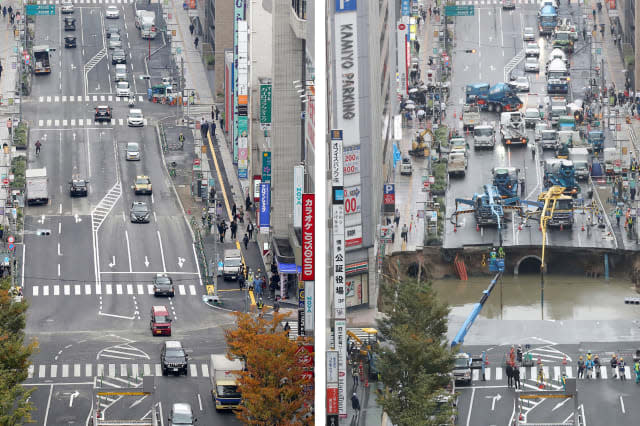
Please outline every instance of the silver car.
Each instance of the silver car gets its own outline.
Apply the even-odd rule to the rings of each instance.
[[[539,72],[539,59],[536,57],[527,57],[525,63],[525,71],[528,72]]]
[[[122,46],[122,42],[120,34],[114,33],[112,33],[110,39],[109,37],[108,45],[109,49],[121,48]]]
[[[127,147],[126,160],[131,161],[139,161],[141,157],[140,155],[139,144],[135,142],[127,142]]]
[[[535,31],[533,27],[525,27],[524,29],[523,36],[523,40],[526,41],[535,41]]]
[[[521,92],[529,92],[530,88],[530,86],[529,79],[525,76],[521,77],[517,77],[511,84],[515,89],[516,91]]]
[[[528,42],[525,48],[525,54],[527,57],[532,56],[538,57],[540,54],[540,50],[538,46],[535,42]]]

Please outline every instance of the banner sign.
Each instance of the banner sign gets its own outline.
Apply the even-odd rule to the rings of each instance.
[[[305,329],[310,330],[314,329],[314,281],[304,281],[305,287],[304,291],[305,297]]]
[[[270,183],[269,182],[265,183],[260,183],[260,207],[259,218],[260,232],[268,234],[270,225]]]
[[[294,228],[300,229],[302,225],[302,202],[304,182],[304,165],[298,165],[294,167],[294,186],[293,209],[293,224]]]
[[[337,13],[348,11],[356,11],[357,9],[357,1],[355,0],[336,0],[335,4],[336,12]]]
[[[386,205],[394,205],[395,203],[395,185],[393,184],[384,184],[383,187],[383,204]]]
[[[344,159],[344,175],[359,174],[360,172],[360,146],[343,147]]]
[[[334,288],[334,318],[346,318],[345,285],[345,256],[344,225],[344,214],[342,205],[333,205],[333,219],[334,225],[333,230],[334,234],[333,245],[333,266]]]
[[[271,180],[271,152],[269,151],[265,151],[267,152],[263,152],[262,159],[262,181],[265,182],[270,182]]]
[[[331,157],[331,182],[332,186],[343,186],[344,178],[344,170],[343,163],[344,165],[343,148],[343,134],[342,130],[331,130],[331,149],[330,153]]]
[[[339,399],[338,403],[339,409],[339,414],[341,418],[347,418],[347,389],[346,385],[347,373],[347,366],[346,362],[347,356],[346,337],[347,339],[346,328],[346,320],[342,319],[336,319],[334,329],[335,347],[338,351],[339,355],[338,367],[339,371],[339,379],[338,383],[339,395]]]
[[[260,84],[260,130],[271,130],[272,99],[272,84]]]
[[[361,195],[362,193],[360,184],[356,186],[348,187],[344,187],[344,209],[345,215],[350,215],[362,212],[361,211]]]
[[[303,214],[302,227],[302,281],[314,281],[314,198],[314,194],[303,194],[302,203]]]

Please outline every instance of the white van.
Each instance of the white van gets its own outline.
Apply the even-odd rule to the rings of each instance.
[[[125,64],[116,64],[115,67],[115,81],[118,82],[122,81],[126,81],[128,80],[128,76],[127,69]]]
[[[151,11],[143,10],[139,10],[136,12],[136,16],[135,23],[136,27],[140,29],[141,37],[144,39],[154,39],[157,35],[157,29],[155,23],[156,17],[155,12]]]
[[[403,157],[401,161],[400,172],[401,175],[411,175],[412,173],[412,162],[410,158],[408,157]]]

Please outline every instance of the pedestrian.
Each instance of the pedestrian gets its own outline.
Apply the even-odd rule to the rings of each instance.
[[[525,181],[523,178],[520,183],[521,189],[521,196],[524,197],[525,193]]]
[[[400,214],[398,209],[396,209],[394,220],[396,227],[400,226],[399,225],[400,219]]]
[[[242,273],[238,274],[238,279],[237,277],[239,288],[241,291],[244,287],[244,282],[245,280],[244,275],[245,274]]]
[[[406,224],[406,222],[403,226],[401,234],[401,236],[405,243],[408,243],[408,228]]]
[[[584,361],[583,356],[580,356],[577,365],[578,363],[578,373],[577,378],[581,378],[584,379],[585,362]]]
[[[620,207],[618,207],[615,212],[616,220],[618,228],[620,225],[620,220],[622,215],[622,211],[621,211]]]
[[[207,217],[207,212],[205,207],[204,209],[203,207],[201,216],[202,222],[202,226],[204,227],[206,223]]]
[[[635,377],[635,382],[636,384],[640,383],[640,361],[636,361],[634,364],[634,370],[636,378]]]
[[[635,200],[636,188],[636,184],[635,179],[630,179],[629,185],[631,201],[633,201]]]
[[[220,114],[218,109],[217,108],[216,106],[216,112],[215,110],[216,116],[216,120],[219,120],[219,114]],[[223,122],[221,120],[221,126],[223,126]]]
[[[215,106],[213,104],[211,107],[211,117],[212,121],[216,120],[215,110]]]
[[[236,239],[237,228],[237,224],[234,219],[233,221],[232,219],[230,226],[231,235],[231,239],[234,240]]]
[[[3,68],[1,62],[0,65],[0,79],[1,79]]]
[[[567,379],[566,373],[563,372],[562,375],[561,382],[563,387],[563,391],[567,392],[566,391],[566,377]]]
[[[260,278],[258,274],[256,274],[256,276],[254,279],[253,284],[254,290],[259,297],[263,296],[262,295],[262,284]]]
[[[249,195],[247,195],[245,201],[245,203],[246,211],[249,212],[251,208],[252,204],[252,203],[251,199]]]
[[[225,222],[223,220],[220,226],[220,228],[219,235],[220,233],[220,243],[224,243],[225,233],[226,235],[227,226]]]
[[[12,13],[10,13],[10,24],[13,25],[14,23],[15,15]]]
[[[624,361],[623,357],[620,357],[618,363],[618,369],[619,375],[621,380],[626,380],[626,364]]]
[[[584,26],[582,30],[583,38],[585,41],[586,39],[586,29]]]
[[[248,249],[249,237],[245,232],[245,234],[243,238],[243,243],[246,251]]]
[[[358,384],[359,377],[358,368],[356,364],[355,363],[353,364],[351,374],[352,372],[353,386],[354,390],[357,388]]]
[[[361,409],[359,400],[355,392],[354,392],[351,399],[352,403],[352,408],[354,411],[354,418],[357,418]]]
[[[588,357],[585,364],[586,368],[586,378],[589,379],[593,378],[593,366],[594,368],[593,360]]]
[[[232,206],[232,217],[235,217],[236,215],[237,209],[237,205],[236,207],[235,201]]]
[[[509,388],[512,387],[513,381],[513,366],[510,364],[512,363],[507,363],[506,369],[506,373],[508,381],[508,386]]]
[[[212,134],[214,137],[215,139],[216,129],[217,127],[215,121],[213,121],[213,118],[211,124]]]
[[[2,10],[3,18],[5,18],[6,20],[7,10],[6,5],[5,8],[4,6]]]
[[[198,48],[199,38],[196,36],[194,40],[194,44],[196,49]]]
[[[521,389],[520,376],[520,371],[518,366],[516,364],[513,369],[513,382],[516,390],[517,389]]]
[[[617,378],[617,362],[618,364],[617,358],[615,354],[612,354],[611,361],[610,359],[610,364],[612,372],[612,378]]]
[[[252,234],[254,230],[254,226],[250,220],[246,228],[246,229],[248,236],[249,240],[252,239]]]
[[[9,6],[9,8],[7,10],[10,16],[11,14],[12,16],[13,10],[12,6]]]
[[[189,26],[190,34],[193,35],[195,27],[192,22]]]
[[[518,363],[522,363],[523,356],[523,352],[522,347],[523,346],[519,345],[516,352],[516,358],[518,362]]]

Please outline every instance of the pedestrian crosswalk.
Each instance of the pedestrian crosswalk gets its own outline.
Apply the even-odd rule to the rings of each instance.
[[[67,364],[33,364],[28,367],[28,379],[88,378],[98,377],[107,378],[104,380],[109,380],[109,378],[139,378],[145,376],[162,376],[162,367],[160,363],[69,363]],[[188,366],[188,376],[193,377],[209,377],[209,367],[207,363],[190,363]]]
[[[123,118],[116,119],[114,118],[108,121],[97,121],[90,119],[43,119],[39,120],[34,127],[48,128],[55,127],[81,127],[104,126],[123,126],[128,125],[127,119]],[[146,117],[143,121],[145,126],[148,122]]]
[[[556,365],[554,366],[543,366],[543,372],[545,381],[561,382],[562,374],[566,374],[567,378],[578,378],[577,367],[561,365],[563,366]],[[500,381],[506,378],[506,373],[504,368],[500,367],[485,367],[484,374],[485,381]],[[530,380],[537,381],[538,366],[520,368],[520,380]],[[482,369],[474,369],[472,372],[472,382],[482,381]],[[600,379],[607,379],[611,377],[611,370],[601,366]],[[631,380],[632,374],[631,367],[626,366],[624,375],[627,380]],[[591,377],[597,380],[594,372]]]
[[[76,96],[72,95],[64,96],[66,95],[54,96],[38,96],[38,103],[62,103],[85,102],[129,102],[129,97],[120,97],[113,95],[88,95],[84,96],[80,95]],[[135,101],[140,102],[144,102],[146,97],[138,94]]]
[[[130,4],[135,2],[135,0],[72,0],[73,5],[96,4]],[[62,0],[37,0],[30,3],[41,5],[47,5],[51,4],[60,5],[62,2]],[[158,1],[152,1],[155,3]]]
[[[37,285],[31,286],[31,296],[35,297],[44,296],[80,296],[103,295],[154,295],[153,284],[128,284],[76,284],[54,285]],[[175,286],[175,296],[193,296],[198,295],[196,285],[190,285],[180,284]]]
[[[501,0],[455,0],[456,5],[480,5],[478,6],[487,5],[502,5],[503,1]],[[515,0],[515,4],[531,4],[531,5],[540,3],[540,0]]]

